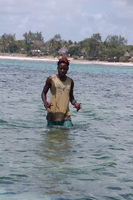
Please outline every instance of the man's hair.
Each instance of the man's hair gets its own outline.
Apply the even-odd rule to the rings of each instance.
[[[68,65],[66,66],[69,66],[69,61],[71,61],[66,58],[68,57],[63,57],[59,58],[59,61],[57,63],[58,67],[60,63],[64,63]]]

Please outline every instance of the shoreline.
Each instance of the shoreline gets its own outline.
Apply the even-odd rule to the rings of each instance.
[[[96,61],[80,60],[73,60],[71,57],[70,60],[70,65],[71,63],[74,64],[78,64],[93,65],[100,65],[115,66],[126,66],[133,67],[133,62],[114,62],[100,61]],[[9,56],[0,55],[0,59],[9,60],[13,60],[28,61],[46,62],[56,62],[54,63],[58,62],[58,58],[54,58],[50,57],[46,58],[44,57],[38,58],[40,57],[33,57],[17,56],[13,55]]]

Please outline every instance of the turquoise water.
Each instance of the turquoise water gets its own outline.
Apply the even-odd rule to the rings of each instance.
[[[0,200],[38,200],[42,199],[55,200],[78,200],[82,199],[95,200],[133,200],[133,102],[133,67],[127,67],[88,65],[77,65],[71,64],[68,75],[73,78],[75,85],[74,93],[77,101],[82,103],[82,109],[78,112],[70,105],[73,127],[68,129],[59,127],[46,128],[46,111],[43,106],[40,95],[47,77],[56,73],[56,63],[22,61],[0,60],[0,170]]]

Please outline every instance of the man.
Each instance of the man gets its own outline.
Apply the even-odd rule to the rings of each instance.
[[[71,117],[69,109],[69,100],[73,106],[78,110],[82,108],[80,107],[81,103],[77,103],[75,99],[74,98],[73,91],[74,85],[74,81],[66,75],[69,68],[69,61],[66,57],[62,57],[62,59],[61,57],[57,63],[57,67],[58,73],[59,74],[53,75],[47,78],[46,83],[43,89],[41,96],[44,103],[44,107],[48,110],[47,116],[46,118],[48,122],[48,126],[52,125],[69,126],[73,126],[71,121]],[[47,93],[49,90],[49,88],[51,92],[50,95],[50,102],[51,103],[47,102]]]

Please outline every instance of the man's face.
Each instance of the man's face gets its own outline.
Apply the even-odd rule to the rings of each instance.
[[[67,73],[68,69],[68,65],[65,63],[60,63],[58,67],[57,66],[58,71],[58,75],[61,76],[65,76]]]

